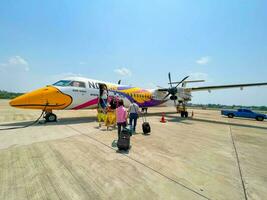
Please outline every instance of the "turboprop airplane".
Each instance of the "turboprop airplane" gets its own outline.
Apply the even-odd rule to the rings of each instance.
[[[205,90],[210,92],[212,90],[230,88],[238,88],[242,89],[245,87],[267,85],[267,82],[263,83],[238,84],[230,85],[209,86],[199,87],[186,87],[186,83],[199,82],[203,82],[203,80],[186,81],[189,76],[178,82],[172,82],[170,72],[168,75],[170,87],[166,88],[148,89],[141,89],[141,88],[124,85],[120,85],[120,80],[117,84],[80,77],[76,77],[66,78],[53,84],[22,95],[11,100],[10,105],[17,108],[36,109],[45,110],[45,117],[46,122],[52,122],[57,120],[57,116],[51,111],[56,110],[69,110],[90,109],[94,109],[98,108],[101,94],[104,88],[107,88],[109,98],[110,97],[118,97],[124,100],[124,103],[126,107],[132,102],[137,103],[142,108],[146,108],[160,105],[169,100],[173,101],[176,108],[181,113],[181,117],[188,117],[188,113],[186,110],[186,106],[187,102],[191,101],[192,92]]]

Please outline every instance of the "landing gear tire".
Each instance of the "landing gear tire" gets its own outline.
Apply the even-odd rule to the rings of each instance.
[[[188,112],[186,111],[181,111],[181,117],[184,118],[182,117],[187,118],[188,116]]]
[[[265,119],[263,117],[259,116],[255,118],[257,119],[255,120],[259,121],[263,121]]]
[[[51,113],[47,113],[44,118],[45,118],[45,121],[48,122],[56,122],[57,120],[57,116],[55,114]]]

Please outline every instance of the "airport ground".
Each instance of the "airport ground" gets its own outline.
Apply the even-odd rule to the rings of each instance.
[[[246,119],[229,119],[221,116],[218,111],[194,109],[194,118],[182,119],[175,113],[173,107],[149,108],[148,120],[152,128],[152,134],[148,136],[141,135],[140,118],[137,133],[131,137],[132,149],[127,153],[118,153],[114,143],[117,138],[117,130],[107,131],[103,128],[99,129],[96,120],[96,111],[92,110],[70,111],[60,111],[56,112],[59,118],[58,123],[40,124],[22,129],[0,131],[0,200],[41,199],[139,199],[209,199],[213,200],[266,199],[267,193],[267,121],[262,122]],[[16,127],[24,125],[38,118],[40,111],[15,109],[8,106],[8,101],[0,100],[0,129],[8,127]],[[166,118],[168,122],[164,124],[159,122],[162,112],[166,112]]]

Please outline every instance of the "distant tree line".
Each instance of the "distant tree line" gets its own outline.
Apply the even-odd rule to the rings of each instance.
[[[17,93],[9,92],[2,90],[0,90],[0,99],[11,99],[23,94],[24,93]]]
[[[211,109],[236,109],[234,110],[241,108],[242,108],[261,111],[267,111],[267,106],[250,106],[234,105],[230,105],[214,104],[194,104],[190,103],[189,105],[188,103],[188,106],[193,107],[199,107],[203,109],[208,109],[206,108]]]

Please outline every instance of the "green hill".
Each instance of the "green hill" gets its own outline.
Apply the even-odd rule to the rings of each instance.
[[[24,93],[17,93],[9,92],[1,90],[0,91],[0,99],[11,99],[23,94]]]

